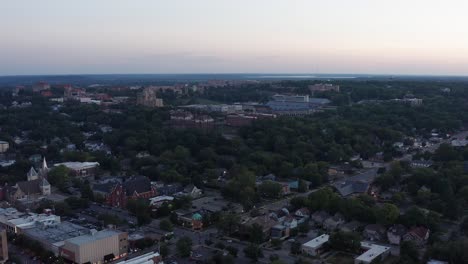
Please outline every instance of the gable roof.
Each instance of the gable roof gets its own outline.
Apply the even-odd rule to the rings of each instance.
[[[24,193],[29,195],[30,194],[35,194],[42,193],[40,187],[40,185],[42,181],[41,179],[35,179],[37,180],[27,181],[22,181],[17,183],[19,189]]]
[[[368,190],[370,185],[376,177],[378,169],[374,168],[366,171],[362,173],[348,178],[344,181],[338,182],[333,185],[342,196],[347,196],[354,193],[364,193]]]
[[[422,240],[424,240],[426,237],[429,231],[430,230],[424,227],[414,227],[408,232],[412,235]]]
[[[123,187],[126,192],[127,195],[131,195],[135,193],[143,193],[151,191],[151,182],[148,177],[142,176],[137,176],[128,180],[123,183]]]
[[[31,167],[27,174],[28,177],[33,176],[38,177],[38,174],[34,168],[35,167]]]

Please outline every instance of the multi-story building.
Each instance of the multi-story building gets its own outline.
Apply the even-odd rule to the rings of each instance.
[[[0,141],[0,153],[6,153],[4,152],[8,151],[9,147],[9,142],[5,141]]]
[[[45,82],[39,82],[34,85],[33,86],[33,91],[35,92],[39,92],[45,90],[49,90],[50,88],[50,84],[49,84]]]
[[[2,228],[0,228],[0,263],[2,264],[6,262],[9,259],[8,254],[8,250],[7,237],[6,230]]]
[[[59,254],[60,247],[64,245],[64,240],[87,234],[90,232],[87,228],[69,222],[63,221],[65,222],[54,222],[54,224],[46,225],[43,223],[36,223],[33,227],[23,230],[22,233],[26,238],[39,242],[43,247],[45,249],[57,255]]]
[[[103,263],[118,259],[126,256],[128,251],[128,235],[126,232],[122,232],[115,230],[107,230],[97,231],[93,229],[89,234],[79,236],[65,240],[63,245],[60,249],[60,256],[61,256],[68,260],[78,264],[89,263]]]
[[[149,107],[163,107],[163,99],[157,97],[157,93],[158,89],[154,89],[153,87],[146,87],[142,92],[137,95],[137,104]]]
[[[147,199],[157,196],[157,191],[156,186],[153,186],[148,178],[144,176],[138,176],[127,180],[123,182],[117,181],[109,181],[105,183],[99,184],[95,184],[93,187],[94,192],[102,195],[105,199],[105,203],[110,206],[117,207],[125,208],[128,200],[133,200],[142,198]]]

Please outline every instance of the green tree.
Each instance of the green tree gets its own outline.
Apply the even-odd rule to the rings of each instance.
[[[217,225],[218,230],[228,235],[234,233],[237,229],[240,223],[240,217],[238,214],[232,213],[223,213],[220,218],[216,225]]]
[[[169,232],[173,230],[173,226],[171,222],[165,219],[163,220],[161,220],[159,224],[160,229],[164,230],[165,231],[169,231]]]
[[[250,242],[254,243],[255,244],[260,244],[265,241],[264,240],[263,227],[256,223],[254,223],[250,228],[249,237],[250,235]]]
[[[379,208],[375,208],[375,215],[378,223],[385,225],[389,225],[394,224],[399,217],[400,213],[398,207],[392,204],[386,203],[384,205]]]
[[[51,185],[55,186],[61,190],[66,191],[67,184],[68,184],[70,179],[69,174],[70,172],[68,168],[63,165],[61,165],[51,169],[48,174],[48,181],[49,181]]]
[[[160,248],[160,253],[163,258],[167,258],[165,257],[169,256],[170,252],[170,248],[169,247],[166,243],[163,243],[159,242],[161,243]]]
[[[419,261],[419,253],[417,248],[415,244],[411,241],[404,241],[401,243],[400,250],[400,258],[401,260],[406,262],[407,263],[418,263]]]
[[[297,255],[301,253],[301,246],[302,246],[300,242],[296,241],[292,242],[290,250],[291,254]]]
[[[193,243],[191,238],[186,236],[185,236],[181,238],[176,242],[176,247],[178,254],[182,257],[189,257],[191,253]]]
[[[258,245],[254,244],[249,244],[248,246],[244,248],[244,252],[245,256],[251,259],[253,260],[251,261],[257,261],[258,259],[263,257],[263,253],[261,248]]]
[[[298,192],[303,193],[305,193],[308,189],[308,187],[305,181],[301,180],[299,180],[298,187]]]
[[[361,239],[359,235],[355,233],[349,232],[344,232],[338,231],[340,232],[333,233],[330,237],[329,243],[332,248],[342,251],[359,252],[361,245],[360,246]]]

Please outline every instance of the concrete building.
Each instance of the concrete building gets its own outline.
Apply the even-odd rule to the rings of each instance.
[[[0,224],[9,232],[17,234],[21,234],[24,230],[28,229],[33,228],[38,225],[42,225],[44,227],[54,226],[60,223],[60,216],[55,215],[51,214],[44,214],[26,213],[20,212],[13,208],[9,208],[3,209],[3,207],[0,211]]]
[[[9,148],[9,142],[5,141],[0,141],[0,153],[5,153]]]
[[[97,231],[93,229],[89,234],[76,237],[65,240],[64,244],[60,250],[60,256],[79,264],[88,263],[102,263],[118,259],[127,255],[128,247],[128,233],[114,230],[107,230]]]
[[[316,256],[320,255],[322,248],[329,240],[329,236],[328,234],[324,234],[311,240],[307,242],[302,245],[302,253],[309,256]]]
[[[387,247],[369,243],[367,242],[361,242],[361,248],[365,250],[366,251],[355,259],[355,264],[368,264],[373,263],[374,260],[382,260],[388,255],[390,251],[390,247]]]
[[[68,168],[71,172],[73,176],[82,178],[93,177],[94,177],[98,168],[100,164],[97,162],[65,162],[61,163],[58,163],[53,166],[60,166],[62,165]]]
[[[137,104],[149,107],[163,107],[163,99],[157,97],[157,92],[161,90],[161,91],[165,91],[160,89],[156,87],[146,87],[142,92],[137,95]]]
[[[8,251],[7,237],[6,230],[4,229],[0,229],[0,263],[2,264],[6,262],[9,258]]]

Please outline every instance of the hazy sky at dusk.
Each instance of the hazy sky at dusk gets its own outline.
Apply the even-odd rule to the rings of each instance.
[[[30,74],[133,73],[375,73],[398,74],[441,74],[468,75],[468,1],[464,0],[232,0],[86,0],[73,1],[52,0],[13,0],[0,2],[0,75]]]

